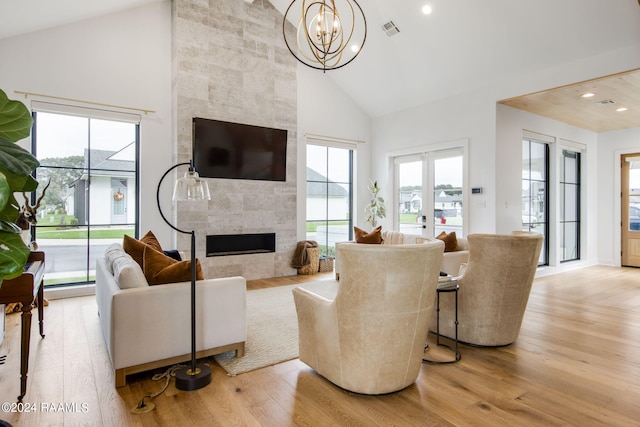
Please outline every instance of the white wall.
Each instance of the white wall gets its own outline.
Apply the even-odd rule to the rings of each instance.
[[[592,172],[586,185],[587,208],[590,213],[587,219],[588,244],[582,248],[587,248],[587,262],[609,262],[616,250],[612,243],[599,242],[598,237],[608,234],[599,230],[602,199],[616,189],[595,181],[604,172],[601,168],[604,155],[595,147],[598,135],[530,116],[506,113],[495,105],[499,100],[625,71],[640,67],[640,40],[636,40],[634,46],[620,49],[540,69],[531,63],[531,73],[514,76],[495,85],[478,91],[461,94],[404,111],[373,119],[372,171],[372,175],[381,182],[383,197],[393,201],[391,168],[389,162],[390,153],[427,149],[444,145],[448,142],[468,139],[468,187],[483,187],[483,195],[469,195],[465,216],[468,233],[509,231],[520,228],[521,216],[520,205],[521,143],[522,129],[534,130],[590,145],[592,151],[583,161]],[[390,218],[382,222],[383,227],[393,228]],[[607,244],[607,249],[596,250],[597,245]],[[606,153],[611,163],[613,155]]]
[[[121,106],[155,110],[155,113],[141,114],[141,189],[140,201],[141,234],[152,228],[164,246],[173,247],[171,230],[163,222],[156,208],[155,190],[162,173],[172,164],[171,71],[171,2],[168,0],[160,4],[155,3],[128,11],[16,37],[0,40],[0,55],[3,63],[0,69],[0,86],[11,99],[21,99],[29,108],[32,99],[37,100],[129,112],[134,112],[127,109],[99,107],[90,104],[56,100],[35,96],[24,99],[15,94],[15,90]],[[170,192],[165,199],[170,200]]]
[[[521,228],[521,215],[522,143],[523,131],[535,132],[552,141],[550,145],[550,181],[549,196],[551,201],[550,224],[557,224],[559,216],[558,209],[558,161],[562,148],[571,148],[579,151],[580,146],[585,147],[581,159],[582,164],[581,201],[581,261],[560,264],[560,236],[553,225],[549,231],[549,261],[550,267],[540,271],[538,275],[592,265],[598,263],[598,202],[598,181],[601,176],[597,160],[599,134],[499,104],[497,104],[497,168],[500,178],[496,183],[497,194],[496,205],[497,233],[508,233]]]
[[[364,220],[363,209],[369,198],[367,187],[370,178],[375,178],[370,174],[371,151],[371,120],[343,91],[336,86],[326,73],[298,64],[298,166],[298,182],[297,197],[298,201],[306,199],[306,165],[306,134],[321,135],[345,140],[360,141],[357,145],[355,160],[355,172],[357,185],[354,189],[354,224],[363,226]],[[305,203],[297,203],[298,229],[299,240],[304,240],[306,236],[306,208]]]
[[[629,129],[599,134],[597,158],[598,166],[598,200],[597,209],[599,221],[598,244],[598,256],[601,263],[611,265],[619,266],[621,262],[620,252],[621,248],[621,231],[620,227],[621,207],[621,183],[620,156],[623,154],[640,152],[640,128]]]
[[[466,180],[468,187],[483,187],[483,194],[470,196],[467,202],[465,219],[468,233],[477,232],[495,232],[495,142],[495,103],[486,94],[479,92],[449,98],[441,101],[376,119],[373,125],[374,144],[371,157],[373,178],[377,179],[381,187],[381,195],[388,201],[394,200],[393,187],[393,170],[390,157],[402,152],[406,154],[468,144],[467,158],[471,159]],[[394,229],[393,220],[390,211],[387,218],[381,221],[383,228]],[[388,209],[392,207],[390,202]]]

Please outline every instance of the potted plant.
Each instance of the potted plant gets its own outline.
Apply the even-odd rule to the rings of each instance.
[[[21,236],[22,229],[15,224],[20,212],[20,206],[14,196],[14,192],[32,192],[37,188],[38,184],[31,174],[39,165],[38,160],[29,152],[20,147],[16,142],[29,137],[33,120],[27,107],[21,101],[9,100],[5,92],[0,89],[0,286],[3,280],[15,278],[22,274],[26,262],[30,253]]]
[[[365,209],[366,217],[366,222],[371,224],[372,228],[375,228],[377,224],[377,218],[382,218],[386,217],[386,211],[384,203],[384,199],[377,194],[380,190],[377,181],[370,181],[368,188],[371,194],[370,202],[366,205]]]

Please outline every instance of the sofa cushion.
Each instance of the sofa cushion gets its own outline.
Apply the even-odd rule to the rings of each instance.
[[[144,269],[143,262],[143,255],[144,249],[148,246],[158,251],[162,252],[162,248],[154,234],[150,230],[139,240],[135,239],[127,235],[124,236],[123,245],[124,250]]]
[[[113,243],[106,248],[104,254],[105,264],[107,268],[109,273],[113,275],[113,264],[114,260],[120,257],[124,254],[126,254],[121,244]]]
[[[455,231],[448,233],[442,231],[436,238],[443,241],[445,243],[445,247],[444,252],[453,252],[458,250],[458,246],[457,239]]]
[[[152,248],[148,246],[144,249],[143,256],[143,269],[144,275],[150,285],[155,285],[187,281],[191,280],[191,260],[177,261]],[[204,280],[203,272],[199,260],[196,260],[196,280]]]
[[[354,226],[354,231],[356,243],[373,244],[382,244],[382,236],[381,232],[382,228],[380,225],[369,232]]]
[[[122,250],[122,255],[114,259],[112,263],[113,275],[120,289],[126,289],[142,287],[147,287],[148,285],[147,281],[140,266],[138,264],[132,257],[123,251]]]

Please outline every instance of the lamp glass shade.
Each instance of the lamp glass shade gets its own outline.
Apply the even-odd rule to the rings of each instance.
[[[187,201],[200,200],[210,200],[211,198],[207,182],[201,179],[196,171],[190,169],[183,177],[177,180],[174,187],[173,198],[174,201],[182,201],[189,200]]]

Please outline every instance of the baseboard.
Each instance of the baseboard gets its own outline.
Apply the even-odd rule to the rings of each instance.
[[[84,296],[95,295],[95,284],[85,284],[81,285],[59,287],[48,289],[45,286],[44,296],[47,300],[51,300]]]

